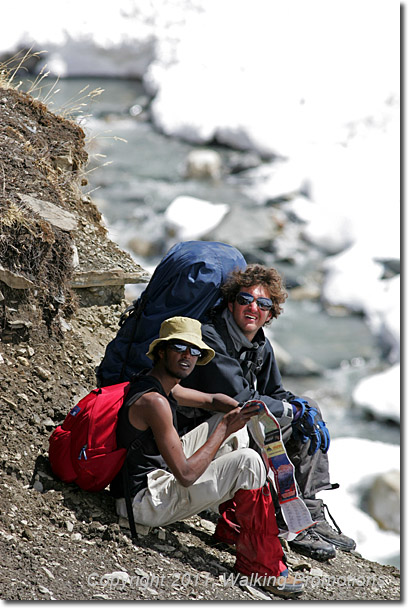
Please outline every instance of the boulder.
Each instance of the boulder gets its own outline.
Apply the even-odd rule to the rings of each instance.
[[[400,533],[400,474],[398,470],[393,470],[388,472],[378,475],[373,482],[369,492],[368,503],[368,509],[370,514],[378,523],[382,529],[389,530]]]
[[[208,149],[194,149],[188,155],[186,161],[185,175],[187,178],[200,179],[207,179],[218,180],[221,178],[222,170],[222,160],[220,155],[215,151]]]

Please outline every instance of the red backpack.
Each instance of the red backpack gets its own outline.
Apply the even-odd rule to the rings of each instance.
[[[90,491],[99,491],[105,488],[120,470],[124,462],[126,454],[126,449],[122,448],[117,449],[116,436],[116,430],[119,410],[123,403],[129,389],[130,383],[125,382],[107,387],[94,389],[75,406],[71,410],[62,424],[55,429],[49,438],[49,458],[52,470],[64,482],[75,482],[80,488]]]

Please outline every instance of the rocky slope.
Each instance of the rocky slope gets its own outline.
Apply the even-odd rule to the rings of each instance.
[[[126,305],[122,298],[123,283],[142,281],[146,273],[107,238],[98,210],[82,190],[86,182],[84,170],[87,161],[82,130],[75,123],[50,113],[46,106],[11,88],[0,88],[0,398],[1,412],[0,497],[0,553],[4,564],[0,576],[0,596],[7,600],[89,600],[93,599],[156,600],[238,600],[271,599],[259,587],[233,581],[234,553],[211,542],[216,515],[208,513],[146,533],[142,527],[136,545],[131,542],[127,526],[119,523],[108,491],[92,494],[56,480],[49,467],[47,456],[49,434],[64,418],[69,409],[95,385],[95,370],[109,341],[115,334],[119,317]],[[336,559],[320,564],[287,550],[288,562],[306,581],[304,600],[400,600],[400,573],[396,568],[371,563],[357,554],[338,553]]]

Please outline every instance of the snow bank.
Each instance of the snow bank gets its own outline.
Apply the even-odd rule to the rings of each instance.
[[[375,261],[364,240],[333,259],[326,262],[327,275],[323,286],[322,293],[324,299],[328,304],[343,305],[351,310],[364,313],[372,331],[378,338],[384,350],[386,359],[393,364],[400,361],[400,275],[389,279],[382,279],[382,266]]]
[[[213,229],[217,227],[229,210],[230,206],[224,203],[214,204],[208,201],[188,196],[180,196],[173,200],[165,211],[164,216],[168,228],[175,236],[175,241],[187,241],[200,239],[204,237]]]
[[[0,51],[16,50],[19,45],[33,46],[34,50],[46,49],[50,54],[42,61],[58,76],[100,75],[140,77],[156,97],[152,108],[154,121],[165,133],[204,143],[214,138],[236,148],[252,148],[263,154],[289,155],[305,143],[339,141],[348,124],[361,119],[374,120],[388,100],[399,95],[400,69],[399,2],[394,0],[329,2],[325,0],[291,0],[285,3],[278,0],[180,0],[176,2],[169,0],[122,0],[116,3],[75,0],[43,0],[41,8],[30,0],[20,0],[19,5],[3,6],[0,27]]]
[[[237,148],[252,148],[263,154],[289,155],[305,143],[338,141],[347,123],[379,113],[388,98],[398,94],[399,70],[396,59],[399,52],[399,21],[398,4],[359,2],[331,3],[324,1],[280,3],[271,0],[241,1],[226,0],[222,3],[207,2],[205,11],[192,14],[174,51],[175,61],[171,63],[161,56],[153,61],[144,77],[148,86],[158,93],[153,105],[153,117],[158,126],[167,133],[202,143],[214,137],[221,142]],[[380,31],[389,43],[380,45]],[[372,17],[372,27],[368,27],[370,13]],[[346,45],[346,32],[350,41]]]
[[[400,395],[401,391],[400,374],[400,366],[397,365],[379,374],[368,377],[361,380],[353,391],[353,402],[357,406],[371,412],[376,417],[393,420],[400,424]]]
[[[165,0],[123,0],[112,2],[97,0],[61,0],[57,3],[52,0],[42,0],[41,6],[28,0],[21,0],[18,6],[14,4],[2,7],[2,18],[0,22],[0,52],[15,51],[20,47],[32,47],[33,51],[47,51],[39,64],[38,70],[45,66],[54,76],[102,76],[142,78],[151,62],[158,56],[157,45],[161,39],[161,57],[164,53],[172,58],[172,50],[180,36],[179,32],[190,12],[196,10],[196,0],[180,0],[176,3]]]
[[[331,481],[340,483],[340,489],[322,492],[318,494],[329,507],[330,512],[344,533],[354,538],[357,544],[356,550],[369,560],[390,564],[392,558],[400,554],[400,536],[393,532],[381,530],[373,519],[360,508],[361,499],[378,474],[400,469],[400,450],[399,446],[357,438],[339,438],[331,441],[329,454]]]

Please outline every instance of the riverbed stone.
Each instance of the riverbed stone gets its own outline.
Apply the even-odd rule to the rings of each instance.
[[[394,470],[377,476],[372,485],[369,492],[368,504],[370,514],[379,524],[384,529],[391,530],[400,533],[400,474],[398,470]]]

